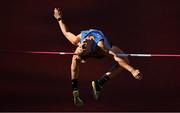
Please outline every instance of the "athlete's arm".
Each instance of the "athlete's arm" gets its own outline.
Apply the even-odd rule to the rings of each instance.
[[[99,47],[104,51],[106,55],[110,55],[113,56],[111,55],[116,56],[116,54],[107,48],[105,47],[104,42],[102,39],[101,41],[100,41],[97,43],[98,47]]]
[[[74,45],[78,46],[79,41],[80,43],[80,38],[78,34],[77,36],[70,32],[67,27],[64,23],[62,19],[62,13],[59,9],[55,8],[54,11],[54,16],[58,21],[58,23],[62,32],[67,39]]]
[[[141,80],[142,79],[142,75],[141,75],[139,70],[135,69],[131,66],[124,60],[122,58],[118,57],[118,53],[114,52],[110,49],[105,48],[104,41],[99,41],[98,43],[98,47],[99,47],[104,51],[106,55],[111,57],[115,59],[114,60],[118,62],[120,66],[132,73],[132,74],[136,79]]]

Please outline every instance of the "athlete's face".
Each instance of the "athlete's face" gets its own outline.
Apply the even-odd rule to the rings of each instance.
[[[92,36],[88,36],[88,37],[84,39],[81,45],[82,51],[83,49],[83,54],[89,54],[91,52],[91,48],[94,38]]]

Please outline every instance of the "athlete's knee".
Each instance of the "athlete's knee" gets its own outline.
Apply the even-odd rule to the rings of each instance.
[[[117,56],[114,56],[114,60],[118,62],[125,62],[125,60],[124,59]]]
[[[71,66],[71,71],[76,72],[77,70],[78,63],[75,56],[73,56]]]
[[[107,74],[105,75],[109,76],[113,73],[109,71],[105,73]]]
[[[106,76],[107,75],[111,78],[119,74],[123,69],[124,68],[120,67],[117,63],[117,65],[112,67],[112,68],[107,71],[109,72],[106,72]]]
[[[129,59],[126,57],[124,57],[114,56],[114,60],[118,62],[124,62],[128,64],[130,63]]]

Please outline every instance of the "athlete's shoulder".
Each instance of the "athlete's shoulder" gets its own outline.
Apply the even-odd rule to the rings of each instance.
[[[81,32],[89,32],[96,31],[100,31],[100,30],[92,28],[91,29],[85,30],[81,30]]]
[[[102,32],[100,30],[96,29],[89,29],[90,32],[94,31],[98,32]]]

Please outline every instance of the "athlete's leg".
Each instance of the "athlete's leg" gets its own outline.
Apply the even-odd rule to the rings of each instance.
[[[115,64],[104,74],[106,75],[111,79],[112,78],[119,74],[119,73],[124,69],[117,64]],[[103,83],[102,85],[104,85]]]
[[[104,84],[110,79],[114,77],[119,74],[123,69],[124,71],[124,68],[120,67],[118,63],[116,62],[114,62],[112,67],[98,80],[100,86],[103,87]],[[129,63],[129,62],[127,58],[125,57],[121,59],[124,59],[124,62],[125,60],[128,65]]]
[[[95,99],[98,100],[100,96],[101,89],[102,89],[104,84],[113,77],[120,73],[123,69],[124,68],[120,67],[117,63],[113,65],[102,77],[97,80],[93,81],[92,82],[93,94]]]
[[[99,81],[99,85],[103,86],[105,82],[119,74],[124,68],[120,67],[118,63],[115,61],[113,61],[115,60],[111,58],[113,62],[113,66],[109,69],[108,70],[98,81]],[[128,61],[127,57],[123,57],[121,58],[125,60],[124,61],[128,64],[129,64],[129,59]]]
[[[142,77],[139,70],[137,69],[136,69],[130,65],[128,63],[126,59],[123,58],[125,57],[121,57],[117,55],[117,54],[120,54],[118,53],[123,51],[122,50],[115,46],[114,46],[109,50],[112,51],[115,55],[116,53],[116,55],[113,56],[115,61],[118,62],[119,65],[130,72],[136,79],[141,80],[142,78]]]
[[[117,75],[124,69],[128,70],[130,68],[133,70],[131,71],[136,71],[136,69],[135,69],[131,66],[129,65],[129,61],[127,57],[118,57],[119,58],[118,61],[116,57],[116,61],[114,58],[115,57],[109,56],[109,58],[112,58],[110,59],[115,60],[116,64],[115,62],[114,65],[99,79],[95,81],[92,81],[93,92],[95,99],[98,99],[100,95],[100,92],[103,86],[108,80]],[[120,49],[114,46],[111,49],[112,52],[113,50],[113,53],[118,54],[123,54],[123,51]],[[137,73],[131,72],[133,75],[134,76],[136,75],[137,77]],[[141,79],[139,78],[141,77],[137,78],[135,79]],[[137,70],[138,72],[140,71],[138,70]]]
[[[113,66],[109,69],[108,70],[104,75],[97,80],[93,81],[92,82],[93,93],[94,97],[96,100],[99,99],[101,90],[103,86],[106,82],[120,73],[124,68],[120,67],[118,63],[115,61],[114,60],[114,59],[110,57],[113,62]],[[129,59],[128,61],[127,57],[123,57],[124,60],[128,63],[129,63]]]
[[[79,107],[83,105],[84,103],[80,98],[78,87],[78,81],[79,67],[79,62],[77,57],[79,57],[77,55],[73,55],[72,59],[71,68],[71,76],[72,88],[73,94],[74,104]],[[79,51],[78,50],[77,48],[75,52]]]

